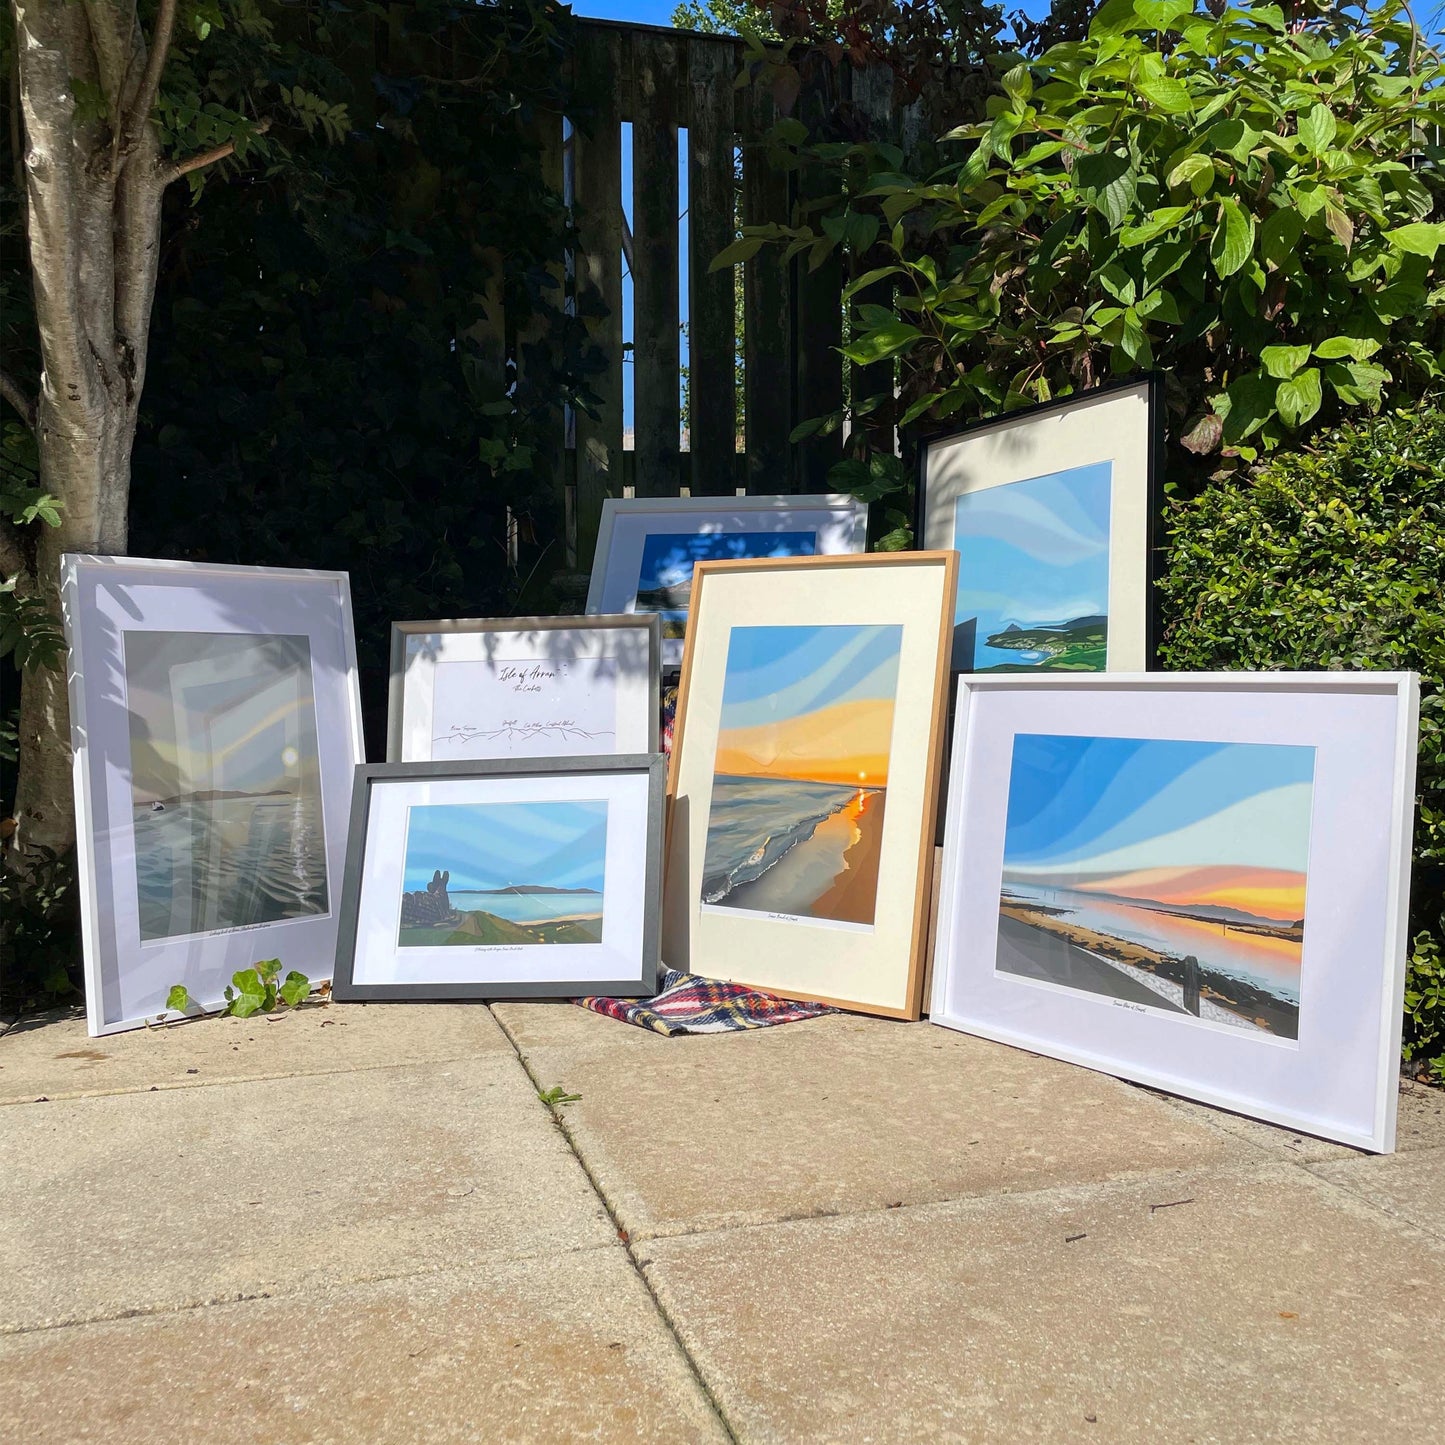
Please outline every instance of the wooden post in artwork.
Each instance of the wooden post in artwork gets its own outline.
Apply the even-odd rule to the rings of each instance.
[[[1197,1017],[1200,1013],[1200,992],[1199,965],[1197,957],[1189,955],[1184,958],[1183,1008]]]

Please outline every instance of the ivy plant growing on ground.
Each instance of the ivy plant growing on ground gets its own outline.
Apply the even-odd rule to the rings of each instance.
[[[1193,0],[1108,0],[1085,37],[1009,66],[983,120],[949,133],[957,157],[928,177],[903,174],[901,153],[886,146],[795,143],[798,164],[831,169],[836,178],[830,210],[745,234],[726,260],[773,242],[817,265],[842,246],[868,264],[851,291],[895,287],[893,303],[859,305],[844,355],[862,366],[898,358],[904,425],[993,412],[1089,386],[1112,374],[1159,366],[1169,371],[1173,432],[1211,471],[1243,465],[1316,426],[1415,393],[1440,373],[1445,305],[1445,209],[1434,128],[1445,122],[1445,67],[1396,0],[1376,0],[1327,12],[1302,4],[1290,17],[1277,5],[1196,8]],[[859,399],[857,412],[888,399]]]
[[[306,975],[293,969],[280,978],[280,959],[262,960],[249,969],[238,971],[223,991],[224,1005],[220,1011],[238,1018],[247,1018],[258,1012],[271,1013],[281,1004],[297,1009],[311,994],[311,983]],[[178,1013],[205,1012],[192,998],[184,985],[176,984],[168,991],[167,1009]]]

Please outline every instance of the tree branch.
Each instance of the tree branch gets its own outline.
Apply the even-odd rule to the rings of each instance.
[[[163,188],[187,174],[215,163],[233,154],[235,150],[234,139],[210,149],[192,155],[174,163],[162,171],[160,179]],[[260,119],[254,128],[254,134],[263,134],[270,129],[270,117]]]
[[[160,0],[145,67],[136,95],[119,126],[120,154],[125,158],[135,147],[141,132],[148,122],[158,94],[163,70],[168,56],[177,9],[177,0]]]
[[[26,396],[20,386],[8,373],[0,369],[0,396],[14,408],[32,432],[36,426],[36,401]]]

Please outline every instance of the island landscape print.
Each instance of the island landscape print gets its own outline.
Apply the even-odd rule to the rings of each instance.
[[[309,640],[305,637],[235,633],[125,631],[123,645],[129,734],[131,795],[140,934],[143,942],[322,915],[328,910],[326,854]]]
[[[704,907],[748,910],[842,926],[873,926],[902,631],[897,624],[733,627],[729,643],[701,892]]]
[[[1117,1004],[1287,1040],[1298,1040],[1314,748],[1302,746],[1020,734],[1014,741],[1007,810],[996,964],[998,972],[1093,994]]]
[[[602,940],[608,805],[602,800],[423,805],[409,808],[398,941],[400,947],[593,944]]]
[[[1112,464],[1107,461],[966,493],[955,504],[954,545],[960,553],[953,666],[976,673],[1057,670],[1104,670],[1107,650],[1110,509]]]
[[[771,532],[711,532],[680,534],[659,533],[648,535],[644,542],[634,611],[660,614],[664,638],[684,637],[694,565],[701,561],[772,558],[815,555],[817,544],[815,531]]]

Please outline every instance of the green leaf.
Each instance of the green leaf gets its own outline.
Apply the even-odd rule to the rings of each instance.
[[[869,365],[905,350],[921,337],[922,333],[919,328],[901,320],[896,320],[889,325],[880,327],[866,333],[842,349],[843,355],[859,365]]]
[[[1120,151],[1087,154],[1078,158],[1074,168],[1074,182],[1081,193],[1101,213],[1115,230],[1120,228],[1135,199],[1136,175],[1131,166],[1127,153]]]
[[[1223,441],[1228,444],[1238,443],[1259,429],[1275,412],[1275,395],[1278,384],[1258,372],[1250,372],[1230,383],[1225,393],[1228,409],[1224,420]],[[1220,398],[1215,398],[1217,409]]]
[[[1429,259],[1433,259],[1439,247],[1445,243],[1445,223],[1433,223],[1417,222],[1398,227],[1385,232],[1385,240],[1395,250],[1423,256]]]
[[[1260,358],[1269,376],[1282,380],[1286,380],[1292,377],[1304,366],[1310,355],[1311,349],[1308,345],[1272,345],[1264,347],[1260,353]]]
[[[1192,212],[1193,207],[1189,205],[1180,205],[1156,209],[1149,219],[1140,225],[1123,227],[1120,232],[1120,244],[1126,248],[1132,248],[1149,242],[1175,226]]]
[[[1309,368],[1279,385],[1276,394],[1276,405],[1281,418],[1291,430],[1296,430],[1315,416],[1320,407],[1322,400],[1321,374],[1318,368]]]
[[[185,1012],[192,1006],[192,1000],[185,986],[181,984],[171,986],[167,996],[166,1007],[168,1011]]]
[[[1220,203],[1219,217],[1211,244],[1210,255],[1216,272],[1222,279],[1231,276],[1241,269],[1252,254],[1255,228],[1253,219],[1234,199],[1226,197]]]
[[[1318,101],[1310,110],[1302,115],[1298,122],[1298,133],[1301,140],[1312,154],[1319,156],[1327,150],[1336,133],[1336,121],[1328,107]]]
[[[236,991],[236,995],[229,1005],[230,1012],[237,1017],[244,1018],[249,1017],[262,1008],[266,1001],[266,986],[257,970],[253,968],[239,971],[233,975],[232,983]]]
[[[1203,196],[1212,188],[1215,176],[1214,162],[1210,157],[1193,152],[1179,161],[1171,170],[1165,180],[1172,190],[1187,185],[1196,196]]]
[[[307,976],[296,970],[290,970],[278,990],[281,998],[291,1007],[298,1007],[310,994],[310,982]]]
[[[1333,360],[1348,357],[1358,361],[1364,361],[1380,348],[1380,342],[1370,338],[1337,335],[1319,343],[1314,349],[1315,356],[1323,360]]]
[[[1192,14],[1194,7],[1193,0],[1135,0],[1133,10],[1143,24],[1157,31],[1163,32],[1173,28],[1176,21]]]
[[[1142,79],[1137,82],[1136,88],[1146,101],[1162,112],[1173,115],[1189,113],[1194,109],[1194,103],[1188,88],[1178,79],[1168,76],[1161,76],[1151,80]]]
[[[766,238],[755,235],[745,235],[724,248],[710,263],[709,272],[713,272],[751,259],[760,249]]]
[[[842,294],[842,299],[849,300],[860,291],[885,278],[901,273],[903,268],[895,265],[874,268],[859,276],[845,287]]]
[[[1299,212],[1292,209],[1281,209],[1272,213],[1260,227],[1260,248],[1265,260],[1281,270],[1287,270],[1295,258],[1295,249],[1303,233],[1304,221]]]

